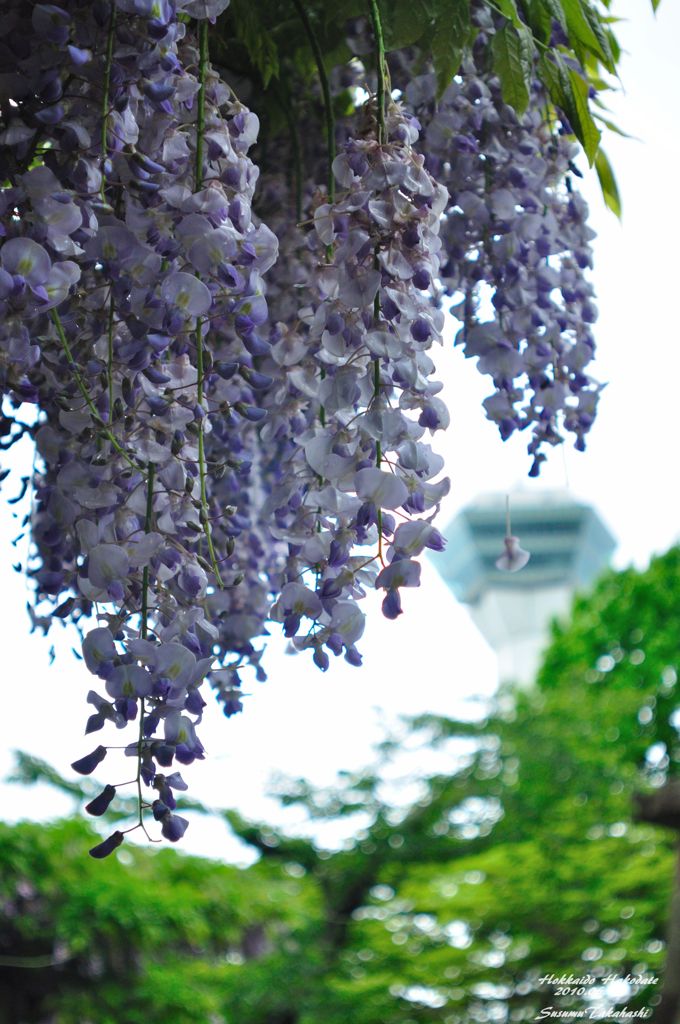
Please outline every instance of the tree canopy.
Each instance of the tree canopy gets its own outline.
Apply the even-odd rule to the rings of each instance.
[[[108,871],[79,859],[92,834],[78,821],[3,827],[0,840],[3,915],[0,926],[0,969],[11,982],[23,1021],[40,1023],[53,1011],[59,1024],[89,1019],[206,1021],[249,1024],[313,1024],[319,1020],[398,1023],[531,1020],[542,1007],[583,1008],[584,996],[557,996],[546,975],[678,977],[672,942],[665,943],[675,858],[673,833],[641,821],[634,794],[657,801],[674,783],[678,760],[678,733],[673,710],[679,660],[675,624],[680,607],[680,549],[673,549],[643,571],[608,572],[591,594],[577,599],[569,622],[556,627],[535,688],[502,692],[483,718],[468,722],[429,717],[410,722],[402,735],[386,739],[374,765],[321,791],[302,780],[288,780],[280,799],[304,807],[312,822],[360,815],[360,826],[343,848],[333,850],[228,810],[222,813],[230,828],[258,853],[258,862],[246,870],[139,846],[117,852]],[[437,774],[420,773],[421,793],[414,802],[396,802],[384,780],[402,769],[404,748],[414,750],[439,744],[451,767]],[[609,1007],[653,1007],[661,986],[652,984],[609,995]],[[50,777],[44,765],[23,757],[17,775],[25,780]],[[51,779],[85,802],[92,791],[81,793],[53,774]],[[114,800],[106,814],[115,822],[122,811]]]

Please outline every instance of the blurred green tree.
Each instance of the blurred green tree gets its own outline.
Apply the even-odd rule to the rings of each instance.
[[[128,849],[106,868],[81,856],[91,838],[80,823],[24,824],[0,829],[0,999],[2,1024],[206,1022],[230,1024],[462,1024],[470,1021],[531,1020],[547,1004],[566,1009],[584,1005],[582,996],[557,997],[546,975],[652,974],[661,970],[680,808],[675,781],[680,760],[676,709],[680,608],[680,550],[673,549],[644,570],[607,573],[591,595],[577,598],[570,622],[556,626],[535,689],[501,692],[484,716],[462,721],[422,716],[382,746],[377,763],[359,774],[341,776],[336,787],[319,791],[302,780],[278,783],[282,804],[299,806],[317,824],[345,819],[352,835],[339,850],[223,811],[232,830],[259,853],[259,862],[244,870],[171,852]],[[676,1020],[676,896],[673,901],[666,978],[656,1019]],[[19,779],[47,778],[85,800],[93,793],[60,779],[46,766],[24,756],[17,771]],[[624,996],[628,1009],[652,1005],[658,986],[648,985]],[[420,767],[402,793],[410,758]]]

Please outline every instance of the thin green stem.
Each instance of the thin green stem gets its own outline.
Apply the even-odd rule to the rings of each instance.
[[[143,810],[144,802],[142,792],[142,782],[141,778],[142,760],[142,752],[144,737],[145,709],[145,702],[143,696],[140,700],[140,713],[139,732],[137,760],[137,767],[136,782],[138,802],[138,826],[146,831],[143,821]]]
[[[145,533],[150,533],[152,528],[153,506],[153,500],[155,477],[155,466],[151,461],[148,465],[145,525]],[[141,615],[141,627],[140,631],[142,639],[146,639],[148,632],[148,600],[149,578],[149,568],[147,564],[143,569],[142,586]]]
[[[144,804],[141,785],[142,756],[144,740],[145,708],[145,700],[141,697],[138,741],[136,782],[138,799],[138,806],[139,826],[145,830],[143,822],[143,808]],[[155,464],[149,461],[148,466],[145,520],[144,529],[146,534],[151,533],[153,522],[153,503],[155,476]],[[142,591],[140,617],[141,618],[140,631],[141,638],[146,640],[148,636],[148,603],[149,581],[149,566],[147,565],[143,568],[142,583]]]
[[[102,107],[101,147],[102,153],[102,173],[101,196],[103,201],[105,197],[105,189],[106,181],[103,166],[108,154],[108,141],[107,137],[108,131],[110,84],[113,56],[113,48],[116,19],[116,3],[111,0],[111,5],[105,62]]]
[[[74,359],[64,331],[62,322],[56,309],[52,309],[51,314],[60,342],[72,371],[77,385],[89,410],[102,433],[115,449],[131,467],[137,470],[141,468],[129,455],[121,445],[103,421],[100,414],[90,396],[77,364]]]
[[[199,48],[199,64],[198,73],[199,89],[197,103],[195,185],[195,190],[199,191],[203,184],[203,165],[205,122],[205,82],[209,57],[208,36],[208,21],[203,19],[198,26]],[[198,455],[200,494],[200,518],[206,540],[211,565],[218,587],[223,586],[213,542],[210,522],[207,492],[207,475],[205,453],[203,423],[202,417],[198,424]],[[196,331],[197,365],[197,393],[198,403],[201,409],[205,409],[204,382],[204,358],[203,321],[199,318]]]
[[[203,419],[198,422],[198,453],[200,496],[200,517],[207,544],[209,557],[213,572],[219,587],[223,586],[213,542],[209,511],[207,492],[207,476],[204,444]],[[199,320],[197,328],[197,377],[198,403],[203,410],[204,407],[204,366],[202,336],[202,324]]]
[[[114,326],[114,315],[115,309],[113,291],[113,287],[111,287],[109,303],[109,309],[107,333],[108,344],[107,361],[107,374],[109,405],[109,422],[112,422],[113,412],[114,397],[113,388],[113,372],[114,350],[113,340]]]
[[[323,97],[326,127],[326,133],[328,156],[328,198],[330,203],[334,203],[335,193],[335,180],[332,166],[336,155],[335,142],[335,120],[329,83],[322,51],[316,34],[301,0],[293,0],[293,4],[301,20],[309,41],[314,57],[320,82]]]
[[[377,135],[379,144],[386,142],[385,109],[386,93],[385,54],[384,39],[381,20],[377,0],[368,0],[369,11],[375,40],[376,54],[377,94],[376,93],[377,107],[378,131]]]

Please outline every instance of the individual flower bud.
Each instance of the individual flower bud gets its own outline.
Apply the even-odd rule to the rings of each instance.
[[[121,845],[124,839],[124,833],[117,831],[101,843],[89,850],[89,855],[96,859],[102,859],[110,855],[115,849]]]
[[[184,834],[189,824],[188,820],[178,815],[168,813],[163,820],[161,828],[161,832],[164,837],[172,842],[177,842]]]
[[[89,754],[71,764],[71,768],[78,773],[84,775],[90,775],[106,756],[107,752],[106,747],[99,745],[96,749]]]
[[[530,553],[520,547],[518,538],[509,534],[504,539],[504,552],[496,561],[496,566],[500,571],[516,572],[523,568],[528,562],[530,558]]]
[[[116,788],[109,784],[104,789],[101,793],[85,806],[85,811],[94,816],[99,816],[105,813],[116,794]]]

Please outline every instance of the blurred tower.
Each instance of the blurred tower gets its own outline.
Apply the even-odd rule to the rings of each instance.
[[[492,494],[479,497],[459,513],[445,531],[448,543],[445,551],[435,559],[438,570],[457,598],[468,606],[475,623],[498,656],[500,682],[511,681],[527,686],[533,683],[549,633],[550,620],[568,613],[574,592],[588,588],[607,565],[616,545],[613,537],[592,507],[577,501],[565,491],[530,490],[511,494],[512,532],[531,556],[527,566],[515,573],[501,572],[494,564],[503,551],[506,499],[505,494]]]

